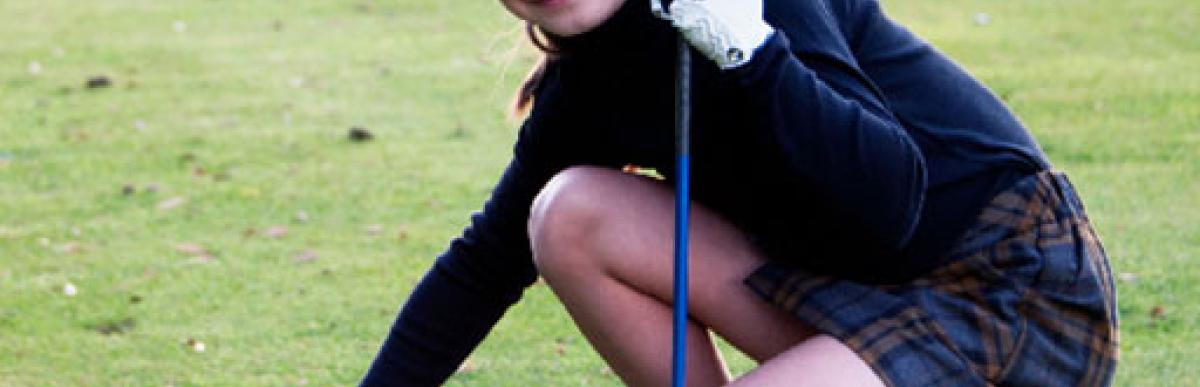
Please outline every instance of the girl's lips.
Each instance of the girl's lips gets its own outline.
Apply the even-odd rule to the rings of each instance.
[[[554,7],[563,4],[567,0],[524,0],[528,3],[535,6],[544,7]]]

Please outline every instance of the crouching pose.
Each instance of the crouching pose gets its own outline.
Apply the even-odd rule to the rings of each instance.
[[[946,57],[883,14],[874,0],[674,0],[667,21],[654,17],[648,0],[500,0],[510,12],[529,23],[530,38],[547,54],[520,92],[519,107],[530,107],[509,165],[486,204],[416,286],[362,383],[366,385],[435,385],[444,381],[539,274],[549,284],[587,339],[627,385],[664,386],[670,378],[673,191],[662,181],[621,171],[635,164],[672,179],[675,36],[681,32],[701,58],[693,69],[692,209],[687,378],[693,385],[821,385],[962,386],[1105,385],[1111,382],[1117,355],[1116,300],[1106,255],[1067,176],[1054,170],[1029,133],[999,99]],[[720,335],[761,365],[732,382],[709,333]]]

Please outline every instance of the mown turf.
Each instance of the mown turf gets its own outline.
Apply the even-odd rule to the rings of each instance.
[[[509,154],[515,124],[503,114],[510,92],[533,58],[513,20],[494,2],[413,0],[395,1],[47,1],[0,1],[0,226],[0,385],[321,385],[353,383],[362,373],[409,289],[486,195]],[[1180,385],[1200,378],[1191,362],[1200,340],[1196,258],[1200,253],[1200,13],[1200,4],[1185,0],[1147,2],[998,0],[955,2],[921,0],[885,4],[891,13],[955,58],[1007,100],[1034,132],[1058,167],[1067,170],[1083,194],[1121,280],[1122,354],[1118,385]],[[610,385],[618,382],[581,338],[547,289],[538,285],[500,324],[451,385]],[[375,141],[352,143],[345,132],[356,124],[374,131]],[[86,90],[84,80],[97,74],[111,78],[112,87]],[[733,355],[733,368],[740,373],[753,364]],[[206,344],[202,353],[187,345],[189,339]],[[78,289],[72,298],[62,292],[68,282]]]

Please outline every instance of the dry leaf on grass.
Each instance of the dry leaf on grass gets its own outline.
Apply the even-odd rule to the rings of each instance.
[[[189,259],[185,263],[200,264],[205,264],[213,262],[214,258],[214,253],[210,250],[201,245],[194,243],[180,243],[175,246],[175,250],[180,253],[189,256]]]
[[[294,261],[298,263],[305,263],[309,262],[314,261],[319,258],[319,254],[312,250],[304,250],[294,255]]]
[[[1151,308],[1150,315],[1152,321],[1160,320],[1166,318],[1166,311],[1164,307],[1160,305],[1156,305]]]
[[[180,243],[175,246],[176,251],[183,254],[191,256],[211,256],[211,252],[206,248],[198,244],[194,243]]]
[[[156,205],[156,208],[161,211],[167,211],[172,210],[186,203],[186,199],[182,197],[174,197],[167,199],[160,202]]]
[[[365,127],[356,127],[358,126],[350,128],[348,136],[352,142],[365,142],[374,139],[374,134]]]
[[[271,226],[265,230],[264,234],[268,237],[273,238],[280,238],[288,235],[289,231],[288,227],[282,226]]]
[[[60,253],[67,254],[75,254],[79,253],[83,251],[83,246],[76,242],[69,242],[59,246],[57,249]]]
[[[206,350],[206,346],[204,342],[194,338],[189,338],[185,341],[185,345],[194,351],[200,353],[204,352]]]
[[[136,326],[136,321],[132,318],[125,318],[120,320],[111,320],[102,322],[91,327],[92,329],[101,334],[108,335],[127,333]]]
[[[85,82],[85,88],[89,89],[93,89],[106,88],[111,86],[113,82],[108,76],[100,75],[96,75],[88,78]]]

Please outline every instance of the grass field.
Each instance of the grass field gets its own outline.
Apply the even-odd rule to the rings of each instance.
[[[504,117],[509,94],[533,58],[514,22],[495,1],[292,1],[0,1],[0,385],[346,385],[360,377],[413,283],[480,204],[507,159],[517,123]],[[1007,100],[1033,131],[1057,166],[1069,172],[1083,195],[1119,276],[1122,352],[1117,385],[1180,386],[1200,379],[1200,368],[1193,365],[1200,343],[1200,185],[1200,4],[1192,0],[1130,1],[918,0],[886,3],[889,12],[954,57]],[[611,385],[619,383],[578,334],[545,286],[534,286],[451,381],[452,385]],[[345,137],[351,125],[370,128],[376,140],[356,144]],[[87,78],[103,75],[110,87],[86,89]],[[752,366],[746,359],[732,355],[733,368],[740,372]]]

